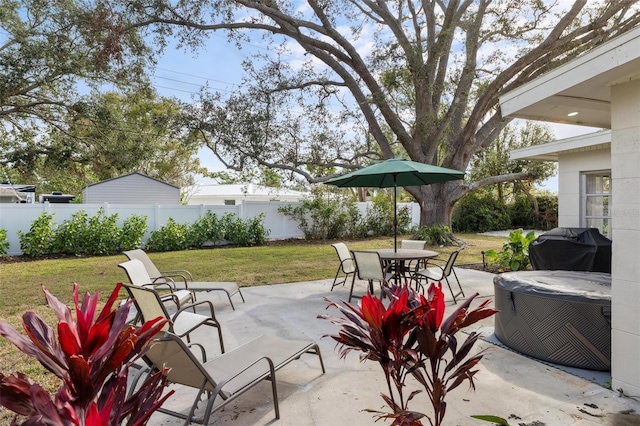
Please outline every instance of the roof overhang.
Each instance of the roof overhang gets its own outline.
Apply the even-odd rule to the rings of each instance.
[[[566,154],[606,148],[610,147],[611,139],[611,130],[604,130],[598,132],[577,136],[548,143],[536,145],[510,151],[510,160],[557,161],[560,154]]]
[[[500,105],[503,116],[507,117],[607,128],[611,128],[610,86],[640,78],[640,26],[601,45],[546,74],[511,91],[500,97]],[[576,112],[574,116],[567,115]]]

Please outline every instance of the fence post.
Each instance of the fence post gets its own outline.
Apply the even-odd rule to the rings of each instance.
[[[159,204],[155,203],[157,204],[154,204],[154,231],[158,231],[159,229],[159,213],[160,215],[159,208]]]

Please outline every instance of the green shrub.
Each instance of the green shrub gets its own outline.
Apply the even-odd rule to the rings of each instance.
[[[210,242],[215,243],[224,239],[225,234],[224,223],[215,214],[208,210],[205,215],[201,217],[188,228],[186,236],[186,241],[188,246],[197,248],[202,247],[205,243]]]
[[[32,222],[30,229],[27,233],[18,232],[21,250],[26,256],[34,258],[47,254],[53,253],[54,248],[57,224],[52,220],[54,215],[43,212],[37,219]]]
[[[454,238],[451,230],[447,225],[435,224],[430,226],[420,227],[414,234],[414,239],[426,241],[428,245],[458,245]]]
[[[7,231],[4,229],[0,228],[0,255],[6,255],[8,251],[9,247],[9,243],[7,239]]]
[[[147,216],[130,215],[123,223],[118,241],[118,247],[117,251],[124,251],[139,248],[142,246],[142,240],[147,229]]]
[[[120,230],[117,224],[118,213],[108,216],[105,215],[103,208],[100,208],[97,214],[88,219],[88,227],[87,238],[88,242],[86,254],[91,255],[105,255],[115,253],[119,246],[120,234]]]
[[[80,210],[72,215],[71,219],[65,221],[57,228],[54,247],[55,252],[70,254],[82,254],[86,253],[89,242],[88,229],[88,215],[84,210]]]
[[[498,199],[491,194],[471,192],[461,199],[456,205],[453,211],[452,218],[452,227],[455,232],[482,232],[509,229],[511,223],[507,207]]]
[[[63,222],[57,229],[54,247],[56,252],[75,255],[79,254],[94,255],[104,255],[111,254],[140,247],[142,239],[146,230],[146,216],[133,215],[125,220],[122,227],[117,226],[117,214],[106,216],[101,207],[96,215],[90,218],[85,211],[81,210],[73,214],[72,219]]]
[[[534,210],[533,203],[530,198],[524,195],[517,195],[514,201],[508,204],[508,209],[511,220],[510,228],[536,229],[539,221],[538,215]]]
[[[498,265],[503,268],[509,268],[513,271],[524,270],[528,268],[530,262],[528,248],[530,243],[536,238],[534,231],[530,231],[524,236],[522,228],[509,233],[509,240],[503,244],[502,251],[490,250],[486,251],[486,255],[491,264]]]
[[[247,219],[246,224],[248,232],[249,239],[248,240],[248,245],[252,246],[261,245],[265,243],[268,236],[269,232],[264,226],[264,215],[260,214],[259,216]]]
[[[158,230],[152,232],[145,245],[146,250],[159,252],[168,251],[175,251],[187,249],[186,236],[188,227],[188,223],[182,224],[177,224],[173,218],[169,218],[166,224]]]
[[[363,224],[366,235],[373,236],[393,235],[394,231],[394,210],[396,207],[393,201],[393,197],[381,192],[374,196],[371,204],[367,209]],[[407,207],[399,207],[397,210],[397,231],[399,234],[407,232],[410,222],[409,211]]]
[[[537,229],[548,230],[557,227],[558,221],[558,196],[555,194],[545,194],[541,195],[537,195],[538,206],[540,214]]]
[[[279,208],[279,211],[297,222],[299,229],[303,232],[306,239],[333,239],[353,236],[358,232],[361,216],[352,197],[328,195],[317,189],[312,191],[311,198],[304,199],[299,206],[288,205]]]

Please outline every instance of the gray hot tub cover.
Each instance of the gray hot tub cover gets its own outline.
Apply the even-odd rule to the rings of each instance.
[[[494,284],[510,292],[531,294],[569,301],[588,303],[597,303],[611,300],[611,275],[607,273],[576,271],[520,271],[500,274],[494,278]]]

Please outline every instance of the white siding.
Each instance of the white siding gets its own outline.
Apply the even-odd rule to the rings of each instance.
[[[179,188],[141,174],[135,173],[93,184],[85,187],[82,192],[82,200],[84,204],[97,203],[128,204],[180,204],[180,190]]]
[[[558,219],[558,226],[563,227],[580,227],[580,177],[582,172],[607,170],[611,170],[611,158],[610,147],[596,149],[566,154],[559,154],[558,170],[559,168],[558,189],[559,210]]]

